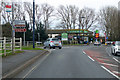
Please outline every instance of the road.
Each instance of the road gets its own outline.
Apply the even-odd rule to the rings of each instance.
[[[46,55],[46,56],[41,57],[41,58],[26,69],[22,71],[21,72],[21,73],[14,77],[17,78],[92,78],[96,79],[98,78],[102,78],[106,80],[110,78],[113,80],[118,80],[119,78],[119,76],[114,74],[109,68],[111,65],[108,66],[108,65],[101,63],[99,63],[103,61],[98,60],[98,56],[106,57],[107,55],[107,58],[111,59],[109,55],[107,53],[108,50],[106,48],[108,47],[105,47],[105,48],[101,46],[97,47],[93,46],[70,46],[72,47],[66,46],[68,47],[64,47],[61,49],[51,49],[50,51],[51,53]],[[106,56],[102,55],[98,55],[99,52],[100,54],[105,50],[107,51],[102,54],[106,54]],[[99,51],[96,50],[98,49]],[[118,70],[118,65],[117,68]],[[104,50],[101,50],[102,49]]]

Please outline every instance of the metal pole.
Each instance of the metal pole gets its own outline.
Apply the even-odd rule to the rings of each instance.
[[[25,31],[24,33],[24,47],[25,45]]]
[[[14,18],[14,10],[13,1],[12,4],[12,53],[14,53],[14,41],[15,33],[13,24]]]
[[[80,43],[80,23],[79,25],[79,45]]]
[[[33,48],[35,48],[35,0],[33,0]]]

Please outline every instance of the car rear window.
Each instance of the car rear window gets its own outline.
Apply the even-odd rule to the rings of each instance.
[[[59,41],[59,39],[52,39],[52,41]]]

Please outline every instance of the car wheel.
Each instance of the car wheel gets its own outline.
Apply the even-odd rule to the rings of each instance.
[[[59,47],[60,50],[62,47]]]
[[[114,55],[117,56],[117,54],[114,49]]]
[[[53,48],[51,47],[49,43],[49,49]]]
[[[44,49],[46,49],[46,46],[44,46]]]
[[[55,47],[52,48],[55,49]]]

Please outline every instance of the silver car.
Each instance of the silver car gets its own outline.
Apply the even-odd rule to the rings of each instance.
[[[120,41],[116,41],[111,47],[111,52],[113,55],[117,55],[119,53],[120,55]]]
[[[55,49],[57,46],[60,50],[62,47],[62,45],[60,40],[56,38],[48,38],[44,43],[44,50],[47,46],[48,47],[51,49],[51,48]]]

